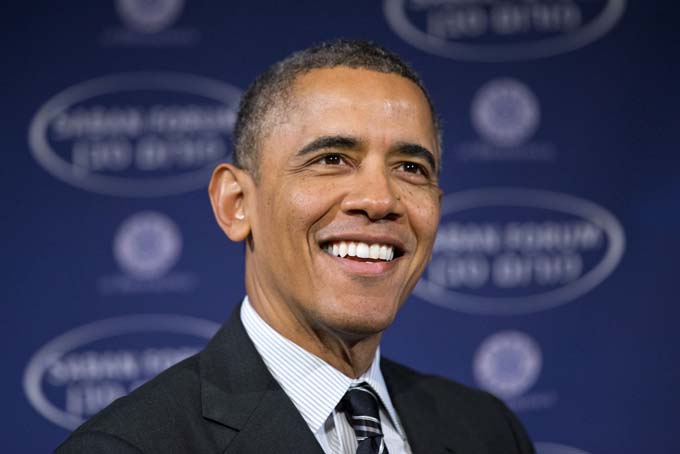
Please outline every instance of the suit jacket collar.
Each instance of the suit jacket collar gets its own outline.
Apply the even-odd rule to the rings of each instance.
[[[237,308],[201,353],[199,357],[203,417],[216,423],[213,434],[217,443],[222,446],[225,453],[262,454],[288,452],[313,453],[322,454],[322,450],[306,423],[285,393],[270,374],[242,326]]]
[[[203,417],[213,422],[213,437],[223,453],[262,454],[289,452],[323,454],[322,449],[306,423],[286,394],[272,377],[241,324],[238,305],[231,316],[199,355],[199,365],[201,377],[201,400]],[[463,420],[450,419],[441,422],[441,414],[434,396],[427,392],[427,382],[423,376],[383,358],[381,362],[381,367],[390,395],[407,435],[412,452],[416,454],[430,454],[443,453],[470,454],[484,452],[483,448],[469,450],[473,446],[479,446],[478,441],[470,438],[474,432]]]

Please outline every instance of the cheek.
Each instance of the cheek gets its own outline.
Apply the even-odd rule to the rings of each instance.
[[[429,210],[421,210],[421,215],[419,219],[419,223],[417,227],[419,236],[419,241],[423,247],[427,247],[428,251],[426,252],[429,254],[436,237],[438,221],[438,214],[433,214],[433,211]]]
[[[440,215],[440,206],[437,195],[433,194],[428,191],[425,193],[419,193],[415,190],[407,191],[408,200],[410,207],[410,221],[419,237],[419,242],[426,244],[434,242],[435,237]]]
[[[292,185],[285,185],[277,189],[272,208],[278,214],[277,219],[283,222],[291,235],[310,232],[324,216],[334,205],[333,195],[334,191],[332,185],[325,185],[321,187],[309,183],[304,178]]]
[[[319,201],[318,191],[311,190],[305,187],[298,187],[294,189],[283,188],[282,192],[289,191],[285,204],[299,221],[303,221],[318,209]]]

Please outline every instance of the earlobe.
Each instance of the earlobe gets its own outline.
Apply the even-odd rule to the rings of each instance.
[[[228,237],[233,241],[241,241],[247,238],[250,233],[250,224],[247,213],[246,193],[250,177],[248,173],[230,164],[220,164],[214,169],[208,190],[214,214],[217,222]]]

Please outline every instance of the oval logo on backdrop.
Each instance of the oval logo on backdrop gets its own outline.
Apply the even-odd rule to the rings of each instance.
[[[582,47],[604,36],[617,24],[624,12],[626,5],[626,0],[485,0],[471,1],[449,0],[384,0],[384,14],[389,25],[397,35],[413,46],[429,53],[460,60],[494,62],[531,59],[556,55]]]
[[[161,73],[128,73],[109,76],[80,83],[55,95],[40,108],[32,120],[29,131],[29,143],[33,156],[42,167],[57,178],[76,187],[102,194],[136,197],[155,197],[186,192],[206,186],[215,163],[230,159],[231,137],[241,95],[240,89],[223,82],[189,74]]]
[[[220,326],[216,322],[180,315],[143,314],[100,320],[69,331],[48,342],[32,356],[24,373],[23,385],[28,400],[39,413],[52,422],[64,428],[72,430],[117,398],[123,396],[168,367],[199,351]]]
[[[588,292],[610,275],[621,260],[625,247],[625,236],[622,226],[614,216],[605,209],[589,201],[565,194],[530,189],[512,188],[488,188],[466,191],[447,195],[442,202],[442,217],[433,250],[432,260],[415,289],[413,294],[429,302],[463,312],[483,314],[505,314],[528,313],[548,309],[570,301]]]

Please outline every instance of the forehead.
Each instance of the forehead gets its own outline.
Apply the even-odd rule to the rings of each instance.
[[[325,99],[336,102],[345,99],[354,104],[360,104],[359,100],[372,101],[381,100],[387,105],[404,105],[408,102],[412,107],[429,109],[429,105],[424,95],[418,86],[409,79],[393,73],[386,73],[360,68],[340,67],[314,69],[297,76],[291,85],[289,96],[289,101],[298,107],[311,97],[315,103],[323,102]]]
[[[298,76],[293,82],[285,98],[285,105],[278,126],[285,130],[295,126],[307,129],[325,129],[335,124],[349,128],[370,127],[370,121],[382,128],[389,128],[390,124],[397,126],[406,133],[410,131],[434,140],[436,134],[429,103],[419,86],[407,78],[391,73],[384,73],[366,69],[344,67],[314,69]],[[434,142],[432,148],[438,148]]]

